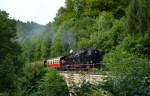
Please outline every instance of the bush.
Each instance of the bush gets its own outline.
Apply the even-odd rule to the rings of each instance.
[[[113,77],[111,76],[104,85],[103,87],[104,89],[109,91],[113,93],[116,96],[149,96],[150,94],[149,89],[150,91],[150,79],[149,75],[150,73],[149,69],[150,71],[150,65],[149,68],[143,68],[143,66],[138,66],[133,68],[132,72],[125,73],[120,75],[118,75],[115,77]]]
[[[0,61],[0,93],[6,94],[3,96],[8,96],[14,94],[12,93],[16,90],[17,84],[16,84],[17,82],[17,78],[18,78],[16,73],[16,69],[15,66],[16,68],[16,63],[13,62],[14,58],[12,55],[8,54],[9,55],[6,55],[5,59],[2,61]]]
[[[42,64],[40,63],[42,62],[38,62],[34,63],[31,63],[27,64],[24,66],[22,76],[19,78],[18,83],[19,81],[18,85],[18,89],[15,94],[15,96],[69,96],[69,92],[66,84],[62,77],[60,77],[58,73],[55,70],[49,69],[44,68]]]
[[[110,92],[103,89],[102,89],[101,85],[94,85],[87,82],[82,82],[84,83],[80,86],[78,86],[74,87],[75,96],[113,96]]]
[[[108,62],[106,65],[106,70],[109,71],[107,75],[109,77],[106,83],[105,83],[103,88],[111,92],[116,96],[149,96],[150,94],[150,92],[147,90],[150,90],[150,86],[149,88],[150,82],[150,76],[149,78],[150,70],[150,65],[145,62],[147,60],[146,57],[139,57],[139,55],[135,52],[134,54],[133,51],[130,49],[126,49],[129,48],[128,46],[132,45],[133,46],[137,46],[137,44],[133,45],[134,42],[131,42],[129,37],[128,37],[118,46],[117,46],[116,50],[114,50],[104,56],[104,62]],[[133,47],[129,47],[131,48],[133,48]],[[148,61],[147,63],[149,63]]]
[[[40,62],[34,62],[36,63],[31,63],[25,64],[24,69],[23,67],[23,71],[18,81],[18,91],[16,93],[17,96],[24,95],[26,96],[27,95],[29,96],[37,91],[38,85],[39,80],[43,78],[44,75],[47,71]]]
[[[68,88],[65,82],[62,77],[61,78],[55,70],[50,70],[44,75],[43,79],[41,79],[38,83],[38,89],[36,93],[36,96],[69,96],[69,93]]]

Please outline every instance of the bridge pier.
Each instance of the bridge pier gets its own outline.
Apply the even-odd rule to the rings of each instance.
[[[60,72],[59,74],[64,78],[67,84],[70,94],[70,96],[74,96],[73,92],[74,94],[74,90],[71,88],[74,86],[79,86],[84,82],[88,82],[92,84],[97,84],[104,81],[104,80],[106,76],[102,75],[94,74],[86,73],[82,73],[68,72]]]

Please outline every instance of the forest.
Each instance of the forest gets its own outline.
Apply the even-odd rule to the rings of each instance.
[[[107,80],[102,84],[94,85],[87,83],[82,84],[80,87],[76,87],[75,90],[76,96],[150,96],[150,27],[150,0],[65,0],[65,6],[59,9],[53,22],[50,22],[46,25],[41,25],[34,22],[23,22],[18,20],[12,19],[6,11],[0,10],[0,79],[0,96],[69,96],[69,92],[66,84],[63,78],[58,75],[58,71],[52,69],[48,69],[44,68],[41,62],[45,59],[51,58],[68,54],[71,49],[78,51],[82,49],[87,48],[96,49],[100,51],[104,54],[101,62],[104,62],[104,67],[95,71],[97,71],[108,76]]]

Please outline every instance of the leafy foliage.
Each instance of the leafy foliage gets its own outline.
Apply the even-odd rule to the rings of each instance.
[[[41,65],[41,62],[34,62],[36,63],[32,63],[26,64],[24,68],[23,67],[23,72],[21,77],[17,80],[18,82],[18,89],[15,94],[15,95],[20,96],[70,96],[67,94],[69,94],[67,86],[65,82],[62,78],[63,77],[60,77],[56,71],[51,69],[45,69],[43,65]]]
[[[87,82],[82,82],[84,83],[80,86],[78,86],[74,87],[75,92],[75,96],[113,96],[111,93],[101,88],[102,87],[98,85],[94,85]]]
[[[16,93],[16,95],[27,96],[25,95],[29,95],[33,96],[31,95],[36,92],[38,87],[38,82],[43,76],[47,71],[46,70],[41,64],[40,62],[36,62],[34,63],[29,63],[24,66],[23,71],[21,74],[20,78],[18,78],[18,89]]]
[[[51,70],[50,71],[46,73],[43,79],[39,82],[39,86],[37,92],[37,96],[69,96],[69,94],[68,89],[66,84],[62,78],[62,77],[59,76],[58,73],[55,72],[57,71]]]
[[[5,11],[1,11],[0,9],[0,44],[1,42],[0,47],[0,79],[1,77],[0,82],[0,94],[1,92],[5,94],[6,92],[6,95],[12,94],[12,93],[16,88],[16,83],[17,75],[20,70],[21,65],[22,67],[20,60],[19,62],[19,57],[16,57],[19,55],[20,49],[18,45],[15,40],[16,32],[16,24],[15,20],[11,19]]]

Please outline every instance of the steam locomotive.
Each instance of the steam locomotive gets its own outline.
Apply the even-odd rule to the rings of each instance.
[[[100,62],[102,58],[102,54],[103,56],[102,52],[101,52],[97,50],[93,50],[88,48],[86,49],[82,49],[81,51],[77,52],[76,52],[72,50],[70,50],[70,53],[68,55],[64,56],[60,56],[55,58],[44,60],[44,66],[47,67],[48,67],[60,70],[61,71],[76,70],[88,70],[92,68],[100,68],[101,66],[101,62]]]

